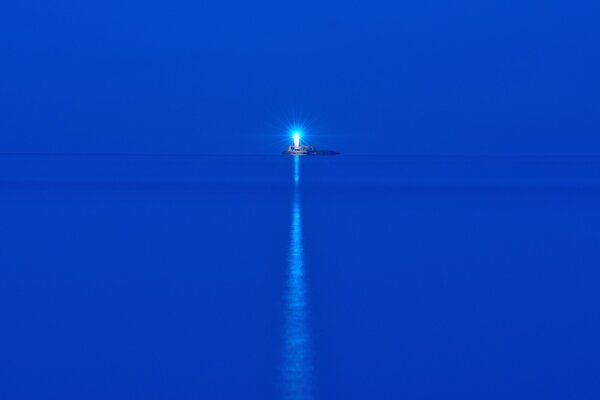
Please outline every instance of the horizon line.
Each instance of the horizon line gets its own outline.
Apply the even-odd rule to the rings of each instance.
[[[252,156],[290,156],[279,153],[144,153],[122,152],[0,152],[0,157],[5,156],[100,156],[128,157],[134,156],[147,157],[229,157]],[[383,154],[369,153],[340,153],[341,156],[387,157],[422,158],[523,158],[600,158],[600,154],[450,154],[436,154],[432,153],[418,154],[387,153]]]

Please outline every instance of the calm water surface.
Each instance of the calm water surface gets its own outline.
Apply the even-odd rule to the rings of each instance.
[[[20,156],[0,156],[0,399],[382,399],[600,399],[600,158],[338,157],[329,158],[154,156]]]

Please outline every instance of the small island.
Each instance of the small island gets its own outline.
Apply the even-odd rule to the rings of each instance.
[[[304,145],[300,143],[300,136],[299,132],[294,132],[293,137],[293,144],[290,145],[286,151],[282,152],[282,154],[287,155],[303,156],[306,155],[322,155],[320,156],[329,155],[337,155],[341,153],[331,150],[319,150],[313,145]]]

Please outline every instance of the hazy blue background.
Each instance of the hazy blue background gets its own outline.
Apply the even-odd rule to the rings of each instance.
[[[600,252],[600,4],[596,1],[294,1],[25,1],[0,4],[0,399],[258,399],[262,400],[397,399],[600,399]],[[342,151],[342,156],[294,158],[277,155],[289,142],[288,128],[301,123],[311,142]]]
[[[93,2],[24,0],[0,5],[0,152],[110,152],[271,154],[287,144],[286,127],[293,122],[306,123],[316,143],[349,153],[438,154],[600,154],[600,43],[600,4],[596,1],[472,1],[293,1],[153,1],[109,0]]]

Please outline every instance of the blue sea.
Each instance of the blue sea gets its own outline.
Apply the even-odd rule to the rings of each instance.
[[[600,399],[600,157],[386,157],[341,155],[334,157],[106,155],[37,155],[0,155],[0,399],[279,399],[283,400],[326,399]]]

